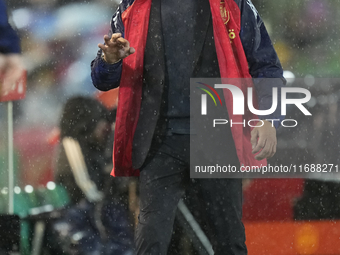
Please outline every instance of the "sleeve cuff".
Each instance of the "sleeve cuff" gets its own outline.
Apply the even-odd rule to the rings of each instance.
[[[286,116],[260,116],[259,119],[264,120],[262,121],[266,120],[272,123],[272,124],[277,130],[281,125],[282,119],[283,121],[285,117]]]
[[[99,59],[99,63],[100,67],[108,71],[109,72],[116,71],[122,64],[122,60],[118,61],[117,63],[111,64],[110,64],[106,62],[100,57]]]

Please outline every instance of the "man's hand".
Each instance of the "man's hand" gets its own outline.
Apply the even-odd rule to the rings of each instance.
[[[2,77],[3,81],[1,88],[0,94],[5,95],[9,93],[12,89],[15,84],[19,79],[22,75],[24,69],[24,65],[20,54],[0,54],[0,73]]]
[[[130,43],[125,39],[122,37],[121,33],[114,33],[116,34],[112,34],[111,38],[107,35],[104,36],[105,45],[103,44],[98,44],[98,46],[103,52],[105,61],[112,64],[118,62],[119,60],[124,58],[135,52],[135,49],[132,47],[130,47]]]
[[[271,122],[265,121],[263,121],[263,126],[261,126],[262,122],[259,122],[256,127],[252,130],[251,135],[252,153],[254,154],[262,150],[259,154],[255,156],[255,159],[260,160],[272,157],[276,152],[277,139],[276,138],[276,131],[275,127],[273,127]]]

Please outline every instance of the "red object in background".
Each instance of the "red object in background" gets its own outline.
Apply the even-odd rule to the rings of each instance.
[[[99,92],[95,94],[95,98],[99,101],[110,110],[117,108],[118,102],[118,98],[119,88],[118,88],[103,92]]]
[[[246,235],[246,242],[249,255],[321,255],[340,255],[340,221],[323,220],[325,221],[298,221],[270,222],[266,223],[262,222],[249,222],[245,223]]]
[[[25,98],[26,92],[26,85],[27,75],[27,71],[25,70],[20,78],[13,87],[11,91],[10,91],[6,94],[2,95],[1,92],[1,86],[3,81],[1,77],[0,78],[0,102],[12,101],[19,100]]]
[[[49,139],[51,133],[51,129],[46,128],[35,128],[29,129],[16,130],[14,134],[14,144],[15,150],[19,153],[20,157],[20,168],[18,178],[20,179],[15,182],[22,185],[31,185],[35,187],[42,185],[46,185],[46,183],[54,180],[53,173],[53,160],[54,160],[56,144],[50,143]]]
[[[294,200],[302,195],[304,184],[304,179],[294,179],[291,178],[287,179],[253,179],[249,185],[244,191],[243,200],[243,221],[282,221],[293,220],[293,206]]]

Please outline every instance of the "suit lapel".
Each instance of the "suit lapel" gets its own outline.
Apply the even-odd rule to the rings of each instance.
[[[144,57],[144,67],[147,72],[152,68],[158,67],[158,73],[154,76],[164,80],[164,50],[162,30],[160,0],[152,0],[150,15],[148,32],[146,45]]]
[[[211,16],[210,5],[208,0],[197,0],[198,2],[198,10],[199,12],[197,20],[196,18],[196,23],[194,27],[194,36],[193,57],[193,62],[194,60],[192,67],[193,67],[192,71],[194,70],[201,55],[206,36],[209,23],[209,20]]]
[[[142,95],[141,106],[139,114],[139,118],[133,140],[132,158],[133,168],[138,169],[141,167],[148,153],[160,114],[161,108],[162,110],[161,104],[164,87],[164,78],[165,68],[163,38],[161,30],[160,0],[152,0],[150,14],[148,31],[145,50]]]

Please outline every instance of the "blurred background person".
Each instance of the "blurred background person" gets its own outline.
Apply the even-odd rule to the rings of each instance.
[[[62,184],[69,193],[73,204],[80,203],[84,197],[90,202],[97,202],[102,200],[103,196],[102,192],[105,184],[105,167],[110,167],[110,158],[105,152],[106,148],[106,144],[111,132],[110,120],[108,110],[95,99],[83,97],[75,97],[68,100],[65,105],[60,122],[60,145],[56,165],[55,181]]]
[[[3,0],[0,0],[0,76],[3,80],[1,87],[0,96],[8,93],[15,82],[21,77],[24,67],[20,53],[20,41],[18,36],[11,26],[8,22],[7,11],[5,3]]]
[[[100,103],[92,98],[79,96],[69,99],[64,106],[60,122],[60,144],[57,156],[55,178],[55,182],[65,187],[71,199],[71,205],[64,213],[62,217],[52,224],[51,232],[48,238],[53,251],[59,254],[109,254],[126,255],[132,252],[132,232],[130,228],[128,208],[126,204],[117,202],[115,197],[120,195],[116,186],[116,192],[112,193],[112,186],[114,185],[108,175],[112,167],[110,163],[110,152],[106,146],[112,132],[111,125],[115,117]],[[67,223],[67,236],[59,227]]]

